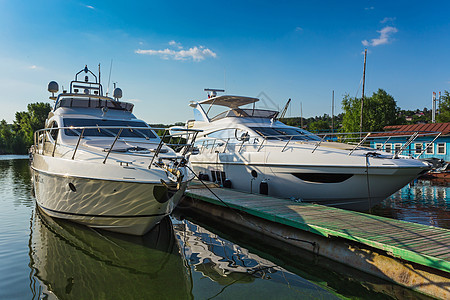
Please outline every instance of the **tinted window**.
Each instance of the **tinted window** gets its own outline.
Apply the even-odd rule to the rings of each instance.
[[[292,140],[307,140],[318,141],[321,139],[316,136],[306,131],[299,129],[294,128],[272,127],[251,127],[252,131],[253,130],[262,136],[270,140],[289,140],[292,136]]]
[[[112,127],[141,127],[144,129],[123,129],[120,137],[147,138],[156,138],[156,135],[147,126],[144,122],[134,121],[112,120],[90,119],[66,118],[64,120],[64,127],[88,127],[92,126],[101,127],[107,126]],[[92,136],[115,137],[120,129],[114,128],[103,129],[97,128],[99,129],[85,129],[84,136]],[[77,131],[80,135],[83,129],[65,129],[65,134],[71,136],[78,136]]]

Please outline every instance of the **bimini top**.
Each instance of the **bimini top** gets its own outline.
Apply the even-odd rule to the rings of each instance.
[[[199,104],[203,104],[218,105],[228,107],[233,109],[234,108],[238,108],[238,107],[257,102],[259,99],[257,98],[240,96],[224,95],[222,96],[213,97],[199,102],[197,103]]]
[[[246,118],[267,118],[271,119],[276,117],[279,113],[277,111],[258,109],[253,108],[249,109],[239,108],[242,106],[258,102],[260,100],[257,98],[241,96],[224,95],[222,96],[212,97],[202,101],[196,102],[194,101],[189,104],[194,110],[194,121],[202,121],[207,123],[225,118],[233,117]],[[229,108],[229,110],[223,112],[212,118],[208,116],[212,105],[216,105],[223,106]],[[206,112],[202,107],[202,104],[210,105]]]

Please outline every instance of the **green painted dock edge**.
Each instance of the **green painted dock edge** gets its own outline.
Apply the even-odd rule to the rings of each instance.
[[[396,258],[415,263],[450,273],[450,262],[445,260],[408,250],[374,241],[366,238],[358,237],[324,227],[315,225],[307,224],[290,220],[286,218],[236,204],[225,202],[227,205],[218,200],[211,194],[211,198],[195,194],[187,190],[185,195],[192,198],[201,200],[212,204],[231,208],[242,211],[257,217],[312,233],[326,237],[333,236],[343,238],[354,241],[385,251]],[[378,216],[371,215],[371,217],[381,220],[395,221],[399,223],[411,223],[408,222],[390,219]],[[314,204],[305,204],[292,202],[291,205],[310,205],[321,206]],[[413,223],[420,227],[427,227],[429,226]],[[327,207],[331,210],[335,210],[338,208]],[[354,212],[356,214],[366,215],[364,213]]]

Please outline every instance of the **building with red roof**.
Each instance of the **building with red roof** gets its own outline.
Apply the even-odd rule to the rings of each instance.
[[[391,153],[398,153],[403,155],[407,155],[422,159],[433,158],[442,159],[450,163],[450,122],[446,123],[415,124],[407,125],[392,125],[383,127],[387,132],[371,134],[371,147],[378,149]]]

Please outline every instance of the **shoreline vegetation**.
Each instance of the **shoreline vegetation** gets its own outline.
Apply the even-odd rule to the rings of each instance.
[[[38,102],[35,103],[31,103],[27,105],[27,111],[17,112],[15,114],[15,119],[13,124],[8,124],[4,119],[0,123],[0,154],[27,154],[29,149],[33,143],[33,135],[35,131],[44,127],[45,121],[51,109],[50,103]]]
[[[4,119],[0,123],[0,155],[9,154],[28,154],[28,150],[33,143],[33,135],[35,131],[44,128],[45,121],[51,109],[50,103],[39,102],[27,104],[27,111],[15,112],[15,119],[12,124],[8,124]],[[432,111],[426,107],[422,110],[403,110],[398,107],[395,99],[384,90],[380,89],[371,96],[364,99],[364,110],[363,115],[364,121],[363,128],[363,132],[383,131],[384,127],[390,125],[401,125],[421,123],[430,123],[431,119]],[[326,115],[307,118],[295,117],[286,117],[279,120],[290,126],[301,127],[314,133],[331,132],[359,132],[361,98],[351,97],[347,94],[343,98],[341,103],[343,112],[335,116],[333,121],[331,116],[327,114]],[[450,122],[450,92],[444,91],[436,116],[437,122]],[[153,127],[169,127],[173,125],[157,124],[149,124]],[[183,122],[178,122],[173,126],[184,126]],[[334,128],[331,127],[334,122]]]

